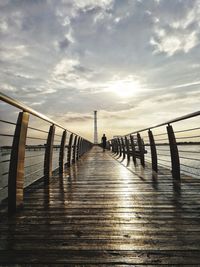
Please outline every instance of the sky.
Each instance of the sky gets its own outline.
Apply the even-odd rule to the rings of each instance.
[[[118,134],[124,134],[169,120],[179,116],[199,110],[200,94],[200,0],[0,0],[0,78],[1,90],[4,94],[17,99],[75,132],[92,140],[93,136],[93,111],[98,110],[98,123],[99,137],[105,132],[108,138]]]

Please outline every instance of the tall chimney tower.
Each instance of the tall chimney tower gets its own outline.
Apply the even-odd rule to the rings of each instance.
[[[97,111],[94,111],[94,144],[98,144],[98,140],[97,125]]]

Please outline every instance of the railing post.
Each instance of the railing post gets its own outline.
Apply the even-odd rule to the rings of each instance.
[[[126,156],[125,147],[124,141],[122,137],[121,138],[122,150],[123,156],[123,158],[124,160]]]
[[[64,172],[64,161],[65,153],[66,137],[67,133],[65,129],[63,132],[63,133],[61,141],[60,149],[59,158],[59,172],[62,173]]]
[[[174,128],[170,125],[167,126],[167,130],[168,136],[170,149],[171,159],[172,171],[172,175],[174,179],[180,180],[180,165],[179,154],[177,145],[175,135],[173,129]]]
[[[118,142],[116,138],[114,139],[115,141],[116,153],[118,156],[119,152]]]
[[[71,153],[72,145],[73,135],[71,132],[69,139],[68,145],[67,158],[67,166],[70,167],[71,165]]]
[[[107,141],[106,145],[106,149],[110,150],[110,141]]]
[[[136,165],[136,152],[134,140],[134,136],[130,135],[131,146],[132,154],[132,158],[135,165]]]
[[[72,158],[72,163],[75,163],[76,161],[76,153],[77,139],[77,134],[74,139],[73,147]]]
[[[76,152],[76,160],[78,160],[80,156],[80,137],[78,137],[77,147]]]
[[[112,138],[111,143],[111,150],[113,154],[114,152],[114,142]]]
[[[83,138],[81,138],[80,143],[80,158],[82,156],[83,152]]]
[[[119,148],[119,157],[121,157],[122,153],[122,149],[120,139],[118,137],[117,140]]]
[[[116,152],[115,141],[113,138],[112,143],[112,152],[115,153]]]
[[[127,155],[127,160],[130,161],[130,154],[129,141],[127,137],[128,136],[125,136],[125,140]]]
[[[151,152],[151,153],[152,169],[156,172],[158,171],[157,160],[157,153],[154,137],[152,131],[149,129],[148,133],[150,146]]]
[[[16,212],[17,208],[18,208],[23,205],[23,196],[24,174],[24,167],[25,149],[27,132],[29,119],[29,113],[25,112],[20,112],[18,116],[18,118],[13,139],[11,155],[10,162],[9,170],[8,183],[8,210],[9,214]]]
[[[55,125],[51,125],[49,129],[49,131],[47,139],[46,147],[45,151],[44,166],[44,180],[45,184],[49,184],[50,180],[52,176],[52,165],[53,151],[53,147],[55,131]]]
[[[85,139],[83,139],[82,146],[82,154],[86,153],[85,152]]]
[[[113,141],[113,152],[116,153],[116,142],[114,138]]]
[[[137,133],[137,139],[139,151],[140,157],[140,161],[142,166],[145,167],[144,151],[144,146],[143,142],[139,133]]]

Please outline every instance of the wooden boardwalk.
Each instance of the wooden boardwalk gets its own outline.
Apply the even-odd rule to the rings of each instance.
[[[100,148],[95,147],[76,164],[61,177],[55,174],[50,185],[36,189],[26,193],[24,209],[15,216],[8,219],[6,214],[1,210],[0,235],[0,265],[32,266],[37,263],[48,266],[52,264],[67,266],[160,266],[164,265],[173,266],[200,266],[200,181],[184,178],[182,184],[173,184],[170,173],[159,174],[157,178],[153,177],[149,169],[141,171],[141,167],[134,168],[133,166],[126,168],[108,152],[103,153]]]

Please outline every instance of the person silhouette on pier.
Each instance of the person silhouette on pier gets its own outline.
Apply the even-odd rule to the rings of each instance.
[[[106,137],[104,133],[101,140],[102,140],[102,143],[103,151],[105,151],[107,138]]]

